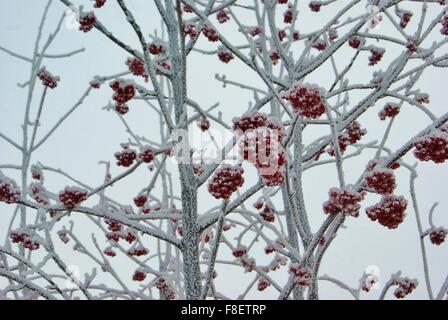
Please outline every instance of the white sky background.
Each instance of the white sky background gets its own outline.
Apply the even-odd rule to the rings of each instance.
[[[402,269],[404,276],[419,279],[420,285],[409,298],[427,298],[416,222],[409,195],[409,171],[399,168],[397,193],[408,198],[408,217],[396,230],[390,230],[368,219],[363,210],[357,219],[349,218],[324,257],[320,272],[342,280],[354,287],[358,287],[358,280],[368,265],[378,266],[384,284],[392,273]],[[101,160],[114,161],[113,155],[128,138],[123,125],[115,114],[102,109],[111,99],[111,91],[106,84],[100,91],[93,91],[83,104],[33,156],[32,163],[39,161],[46,165],[62,169],[91,186],[101,185],[104,177],[104,167],[97,163]],[[64,26],[48,53],[61,53],[85,47],[87,52],[62,60],[46,60],[45,64],[52,73],[62,77],[58,88],[49,92],[39,130],[42,135],[79,99],[95,75],[109,75],[128,70],[124,63],[129,55],[97,31],[85,33]],[[192,53],[188,60],[188,96],[206,108],[220,101],[219,109],[227,122],[247,109],[253,98],[250,92],[231,86],[224,88],[214,77],[216,73],[225,74],[229,80],[236,80],[265,89],[255,74],[236,59],[226,66],[215,57]],[[21,143],[21,127],[27,91],[16,86],[28,80],[30,68],[28,64],[0,51],[0,131]],[[0,0],[0,46],[30,57],[45,1],[16,0],[12,1]],[[446,186],[447,164],[420,163],[418,167],[417,192],[424,229],[428,228],[428,212],[434,202],[439,202],[434,221],[437,226],[448,226],[448,204]],[[321,206],[327,198],[328,189],[337,185],[335,165],[328,165],[306,171],[304,175],[305,200],[313,231],[325,218]],[[397,118],[387,146],[395,150],[429,123],[424,114],[406,103]],[[446,112],[446,70],[432,68],[427,70],[416,87],[431,95],[430,110],[438,116]],[[138,49],[137,39],[114,0],[109,0],[105,7],[95,12],[100,21],[118,37]],[[159,140],[158,120],[143,102],[131,101],[129,113],[125,116],[136,132],[153,140]],[[435,246],[426,240],[433,291],[437,293],[448,271],[448,245]],[[241,291],[241,283],[248,283],[254,275],[244,276],[239,268],[218,265],[217,290],[235,299]],[[367,67],[368,52],[362,53],[349,77],[351,83],[368,83],[374,70],[384,69],[403,49],[387,47],[383,61],[373,67]],[[117,185],[107,193],[122,203],[131,203],[132,199],[153,175],[143,168],[126,180]],[[151,1],[128,0],[127,3],[145,32],[149,33],[160,26],[160,19]],[[332,17],[337,7],[346,5],[349,1],[341,0],[339,4],[323,8],[321,13],[311,13],[305,5],[309,2],[302,1],[298,26],[302,34],[314,30],[317,22],[322,23]],[[388,100],[383,99],[358,120],[368,131],[362,142],[381,139],[387,122],[378,121],[377,114]],[[72,242],[65,246],[56,239],[57,249],[65,257],[67,264],[79,265],[81,273],[90,272],[92,266],[89,259],[71,250]],[[374,152],[370,151],[361,157],[344,163],[347,183],[355,182]],[[335,78],[328,63],[305,80],[328,88]],[[21,155],[0,139],[0,163],[19,164]],[[45,41],[49,31],[53,30],[66,7],[54,0],[44,34]],[[331,284],[320,282],[320,298],[351,298],[347,293]],[[76,221],[75,233],[88,242],[95,229],[87,219],[71,217]],[[0,204],[0,243],[4,242],[13,207]],[[46,175],[46,187],[55,193],[72,183],[55,175]],[[118,257],[114,260],[130,284],[135,267],[126,260]],[[233,23],[227,23],[220,29],[233,43],[240,44],[242,40]],[[199,204],[200,213],[220,204],[206,192],[201,192]],[[352,56],[354,50],[345,46],[336,56],[342,70]],[[272,286],[261,294],[254,288],[247,298],[276,298],[278,293]],[[305,142],[312,141],[321,134],[329,134],[318,128],[305,131]],[[401,7],[414,10],[414,18],[406,31],[416,27],[420,5],[406,5]],[[247,167],[245,189],[257,182],[255,171]],[[385,21],[376,32],[389,35],[398,33]],[[212,49],[218,46],[201,37],[198,46],[205,49]],[[430,39],[425,42],[424,47],[441,37],[438,26]],[[379,200],[379,196],[370,196],[363,203],[363,209]],[[35,111],[42,86],[38,85],[32,105]],[[362,298],[375,299],[380,291],[374,290],[368,294],[362,294]],[[441,7],[431,4],[428,16],[435,16]],[[366,92],[353,96],[351,102],[352,107]],[[112,176],[124,170],[112,164]],[[286,281],[286,269],[274,273]],[[230,259],[230,255],[227,249],[218,257]],[[249,16],[242,20],[248,25],[255,25]],[[4,170],[4,174],[18,178],[14,171]],[[362,1],[356,13],[362,13],[366,1]],[[406,157],[410,164],[417,161],[411,154]],[[112,281],[99,271],[104,282]],[[90,1],[75,1],[90,7]],[[296,47],[295,58],[300,54],[300,47]],[[150,252],[155,252],[155,245],[149,245]],[[254,197],[247,202],[248,207],[255,201]],[[174,168],[175,162],[170,159],[169,166]],[[260,261],[266,257],[260,252]],[[28,212],[31,220],[34,213]]]

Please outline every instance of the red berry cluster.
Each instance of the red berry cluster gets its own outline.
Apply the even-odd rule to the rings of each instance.
[[[314,40],[310,40],[312,41],[312,43],[311,47],[318,50],[318,51],[322,51],[326,49],[327,48],[327,44],[324,39],[318,38]]]
[[[286,38],[287,34],[285,30],[283,29],[282,29],[278,31],[278,36],[280,41],[282,41]]]
[[[10,234],[10,238],[13,244],[14,243],[18,243],[22,244],[23,247],[32,251],[40,248],[40,244],[34,239],[31,231],[24,229],[17,229],[19,230],[12,231]]]
[[[359,36],[355,35],[354,35],[350,37],[348,41],[349,46],[355,49],[357,49],[359,48],[364,44],[365,40],[365,39]]]
[[[251,258],[250,258],[246,255],[245,255],[240,258],[238,258],[238,260],[242,267],[244,268],[245,272],[252,272],[256,267],[256,263],[255,259]]]
[[[73,209],[82,202],[86,200],[87,198],[88,191],[84,189],[75,186],[69,187],[71,186],[66,186],[63,191],[60,191],[59,196],[59,200],[67,210],[71,210]]]
[[[157,43],[152,43],[148,45],[148,50],[150,54],[155,55],[161,55],[165,53],[166,51],[165,46],[164,48],[163,44]]]
[[[328,35],[329,39],[333,41],[337,39],[338,38],[338,34],[337,29],[333,28],[330,28],[328,31]]]
[[[427,104],[430,103],[429,95],[427,93],[423,93],[419,92],[414,95],[414,99],[418,102],[423,104],[423,103]]]
[[[429,133],[419,138],[415,139],[414,144],[415,149],[414,154],[416,158],[422,161],[432,161],[436,163],[442,163],[448,159],[448,132],[441,129],[434,129]]]
[[[79,25],[79,30],[84,32],[85,33],[86,33],[92,30],[95,25],[97,21],[95,14],[92,12],[81,12],[79,18],[78,23],[79,21],[80,27]]]
[[[198,164],[194,164],[193,167],[193,172],[195,176],[200,176],[204,173],[205,169],[203,166],[204,165]]]
[[[329,191],[329,199],[323,205],[323,209],[326,214],[336,214],[342,212],[347,216],[359,217],[359,211],[361,207],[360,202],[364,199],[365,193],[361,192],[357,192],[352,186],[346,186],[341,189],[339,188],[331,188]]]
[[[65,244],[67,244],[70,240],[70,239],[67,234],[67,231],[65,230],[61,230],[57,232],[59,239]]]
[[[283,175],[285,170],[286,158],[285,152],[278,138],[278,132],[264,126],[254,130],[246,131],[239,144],[239,151],[243,158],[247,160],[257,168],[259,174],[266,186],[275,186],[280,185],[284,182],[284,177]]]
[[[223,10],[220,10],[216,15],[216,17],[219,23],[221,23],[221,24],[226,22],[230,20],[230,18],[227,12]]]
[[[29,195],[38,203],[44,205],[49,205],[50,203],[49,198],[49,194],[48,192],[40,182],[35,182],[31,183],[28,189]]]
[[[117,79],[110,84],[110,86],[114,92],[114,94],[112,98],[117,104],[117,106],[123,106],[129,101],[134,98],[136,92],[136,88],[134,83],[130,81],[126,81],[121,79]]]
[[[263,219],[264,220],[271,223],[275,222],[275,213],[273,209],[269,206],[265,206],[261,212],[260,211],[260,215]]]
[[[345,129],[338,137],[338,143],[341,154],[343,154],[349,145],[352,145],[356,143],[367,133],[367,129],[362,129],[360,124],[356,121],[351,122]],[[334,156],[336,155],[335,148],[333,142],[331,142],[329,147],[327,151],[329,155]]]
[[[345,130],[348,136],[348,140],[350,144],[354,144],[358,142],[367,132],[367,130],[366,129],[362,129],[360,124],[356,121],[354,121],[348,125]]]
[[[295,111],[302,117],[313,118],[313,119],[318,118],[325,113],[327,104],[325,100],[325,94],[324,90],[315,85],[311,85],[295,82],[287,91],[282,94],[282,97],[290,102]]]
[[[366,209],[367,216],[373,221],[378,221],[382,225],[390,229],[394,229],[398,227],[398,225],[402,223],[406,215],[405,211],[407,207],[407,202],[405,198],[401,196],[391,195],[386,195],[382,197],[379,203],[376,204],[367,208]]]
[[[118,242],[121,238],[130,244],[137,240],[137,236],[134,230],[129,228],[124,230],[122,225],[118,222],[111,220],[106,220],[106,224],[108,224],[108,229],[112,231],[108,233],[107,232],[106,237],[108,240]]]
[[[412,11],[404,10],[400,12],[400,20],[399,24],[402,29],[406,28],[406,27],[410,21],[413,15]]]
[[[190,38],[191,39],[195,39],[198,35],[197,29],[196,28],[196,24],[191,22],[187,23],[185,23],[184,28],[184,33],[187,37],[187,34]]]
[[[448,230],[442,227],[437,227],[439,228],[433,227],[432,227],[429,232],[429,236],[430,240],[433,244],[438,245],[442,244],[445,240],[447,233],[448,235]]]
[[[410,51],[408,52],[414,53],[418,51],[418,47],[416,42],[414,38],[410,37],[410,39],[409,37],[406,44],[406,48]]]
[[[272,284],[265,278],[264,277],[260,277],[258,281],[257,287],[258,291],[263,291]]]
[[[134,149],[130,149],[128,144],[122,144],[122,148],[124,148],[120,151],[115,153],[114,155],[117,160],[117,165],[119,166],[128,167],[132,165],[137,158],[137,153]]]
[[[393,118],[397,115],[398,115],[400,110],[400,106],[397,104],[392,102],[388,102],[384,107],[378,114],[380,120],[384,120],[387,118]]]
[[[443,17],[442,18],[440,23],[442,24],[442,29],[440,31],[442,35],[448,36],[448,15],[446,15]]]
[[[215,30],[214,30],[212,26],[206,24],[203,28],[203,30],[202,31],[204,36],[207,37],[210,42],[215,42],[219,40],[219,37]]]
[[[282,141],[284,137],[284,130],[283,126],[274,119],[262,113],[257,112],[254,112],[243,115],[241,118],[233,118],[233,131],[239,135],[243,135],[247,132],[261,127],[266,127],[273,130],[277,132],[278,136],[278,141]]]
[[[91,0],[95,2],[94,7],[95,8],[100,8],[104,6],[107,1],[108,0]]]
[[[273,65],[276,65],[279,61],[281,57],[280,56],[276,51],[274,51],[270,53],[269,57]]]
[[[160,294],[168,300],[174,300],[176,297],[176,295],[174,291],[164,278],[161,277],[157,279],[156,283],[156,287],[160,292]]]
[[[141,147],[138,157],[141,161],[148,164],[152,162],[154,159],[155,154],[151,147],[147,146],[142,146],[144,147]]]
[[[293,20],[294,16],[294,14],[293,9],[291,5],[289,5],[287,10],[285,11],[283,16],[284,18],[284,23],[291,24]]]
[[[133,275],[132,279],[135,281],[139,281],[140,282],[145,280],[146,278],[146,273],[142,271],[138,270],[136,270]]]
[[[37,76],[41,81],[43,85],[51,89],[52,89],[56,88],[60,79],[59,77],[55,76],[54,76],[48,71],[47,71],[45,67],[42,67],[39,71],[37,75]]]
[[[375,169],[366,173],[364,177],[368,187],[374,190],[374,192],[382,195],[391,194],[395,190],[396,186],[395,177],[392,169]]]
[[[371,66],[375,65],[379,62],[380,62],[385,52],[385,49],[376,47],[372,47],[370,50],[371,55],[368,57],[369,61],[368,65]]]
[[[310,7],[311,11],[315,12],[319,12],[321,8],[322,4],[320,1],[311,1],[309,4],[309,9]]]
[[[19,188],[14,180],[10,178],[5,176],[0,172],[0,202],[4,202],[8,204],[12,204],[18,202],[20,198],[21,194],[21,192]]]
[[[208,119],[204,118],[202,118],[201,121],[198,122],[198,126],[202,132],[206,132],[210,127],[210,123]]]
[[[252,27],[248,29],[248,34],[253,37],[254,37],[263,33],[263,28],[259,26],[254,26],[256,27]]]
[[[116,252],[110,247],[107,248],[102,252],[106,255],[110,257],[114,257],[116,256]]]
[[[394,281],[394,285],[395,285],[399,286],[395,289],[394,294],[394,296],[399,299],[403,298],[409,294],[417,287],[418,283],[419,282],[415,279],[411,279],[406,277],[397,277]]]
[[[265,254],[270,254],[274,252],[278,251],[284,248],[285,248],[285,244],[280,240],[276,240],[274,244],[266,246],[264,249]]]
[[[240,258],[246,255],[247,253],[247,247],[242,245],[240,245],[234,249],[232,253],[234,257],[239,258]]]
[[[306,267],[300,266],[301,265],[297,263],[294,263],[290,264],[288,272],[294,277],[294,283],[299,286],[308,286],[310,283],[311,277],[311,273]]]
[[[218,59],[224,63],[228,63],[232,60],[234,59],[233,53],[225,47],[223,46],[219,46],[218,51]]]
[[[149,76],[147,72],[146,71],[144,62],[142,60],[135,58],[128,58],[126,62],[127,67],[128,65],[129,71],[134,75],[143,77],[147,82],[149,77]]]
[[[383,84],[385,74],[384,73],[382,70],[378,70],[378,71],[373,72],[373,77],[369,84],[371,84],[375,86],[381,86],[382,82]]]
[[[277,3],[280,4],[287,4],[288,2],[288,0],[277,0]]]
[[[244,181],[243,172],[244,174],[244,168],[237,166],[224,165],[217,170],[208,185],[208,190],[211,195],[217,199],[228,200],[233,193],[240,187],[243,185]]]
[[[128,250],[127,253],[130,256],[136,256],[138,257],[146,255],[149,253],[148,249],[147,249],[143,247],[139,246],[140,247],[135,247],[131,249]]]
[[[40,166],[36,165],[32,165],[30,169],[31,173],[31,175],[32,179],[37,180],[41,182],[43,182],[43,177],[44,179],[42,168]]]

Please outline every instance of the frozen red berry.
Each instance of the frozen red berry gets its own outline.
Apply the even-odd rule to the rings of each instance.
[[[436,163],[442,163],[448,160],[448,133],[440,129],[435,129],[427,134],[414,140],[414,148],[415,146],[414,154],[416,158],[422,161],[432,161]]]
[[[75,186],[69,187],[71,186],[66,186],[59,194],[59,200],[63,205],[66,209],[71,210],[87,199],[88,191],[84,189]]]
[[[85,33],[86,33],[92,30],[95,25],[97,21],[95,14],[92,12],[80,12],[79,17],[79,21],[78,19],[79,25],[79,30],[84,32]]]
[[[122,150],[118,152],[117,151],[114,155],[117,160],[117,165],[119,166],[128,167],[132,165],[137,158],[137,153],[135,150],[130,148],[128,144],[122,144]]]
[[[130,72],[134,75],[143,77],[145,81],[148,81],[149,76],[147,72],[146,71],[144,62],[142,60],[135,58],[128,58],[126,62],[126,64],[128,67]]]
[[[382,225],[390,229],[394,229],[398,227],[398,225],[402,223],[406,215],[407,202],[405,198],[401,196],[390,195],[386,195],[382,197],[379,203],[376,204],[367,208],[366,209],[367,216],[373,221],[378,221]]]
[[[329,192],[329,199],[323,205],[323,209],[325,213],[330,214],[336,214],[342,212],[348,216],[358,217],[360,208],[361,208],[360,202],[364,199],[364,192],[357,192],[354,188],[350,185],[342,188],[331,188]]]
[[[319,12],[321,8],[322,4],[320,1],[311,1],[309,4],[309,9],[310,7],[311,11],[315,12]]]
[[[269,281],[265,278],[264,277],[260,277],[258,281],[257,287],[258,291],[263,291],[268,287],[271,285]]]
[[[401,299],[410,294],[417,287],[418,283],[417,279],[412,279],[405,277],[397,277],[394,281],[394,285],[395,285],[399,286],[395,289],[394,294],[394,296],[399,299]]]
[[[247,254],[247,248],[248,247],[241,245],[234,249],[232,253],[234,257],[240,258],[241,257]]]
[[[396,186],[395,177],[392,169],[386,169],[376,168],[371,171],[367,172],[364,176],[367,186],[377,193],[382,195],[391,194],[395,190]]]
[[[211,195],[217,199],[228,200],[233,193],[244,184],[244,179],[243,175],[244,171],[243,167],[237,166],[223,165],[222,167],[217,170],[210,181],[208,185],[208,190]]]
[[[95,2],[94,4],[94,8],[100,8],[104,6],[106,4],[107,0],[91,0]]]
[[[45,67],[42,67],[39,71],[37,75],[37,76],[41,81],[43,85],[51,89],[52,89],[56,88],[60,79],[58,76],[56,76],[52,75],[49,71],[47,71]]]
[[[202,33],[203,31],[204,36],[211,42],[215,42],[219,40],[219,37],[215,30],[212,26],[206,24],[203,28]]]
[[[369,57],[369,61],[368,65],[371,66],[375,65],[379,62],[380,62],[385,52],[385,49],[376,47],[372,47],[370,50],[371,55]]]
[[[138,157],[142,162],[150,164],[154,159],[154,155],[155,156],[154,152],[152,148],[148,146],[144,146],[140,148],[140,153],[139,151]]]
[[[294,263],[290,264],[288,272],[293,276],[294,283],[299,286],[307,286],[310,284],[311,278],[311,272],[306,267],[302,266],[301,266],[297,263]]]
[[[447,233],[448,235],[448,230],[442,227],[437,227],[439,228],[433,227],[432,227],[429,232],[429,236],[430,240],[433,244],[438,245],[442,244],[445,240]]]
[[[0,202],[4,202],[8,204],[12,204],[18,202],[20,198],[21,194],[21,192],[15,181],[12,179],[3,175],[0,170]]]
[[[225,47],[223,46],[219,46],[218,51],[218,56],[219,60],[226,64],[230,62],[230,61],[234,59],[233,53]]]
[[[392,102],[388,102],[384,107],[378,114],[380,120],[384,120],[387,118],[393,118],[397,115],[398,115],[400,110],[400,106],[397,104]]]
[[[296,81],[289,89],[282,94],[282,97],[290,102],[295,112],[301,116],[314,119],[318,118],[325,113],[327,104],[325,98],[325,93],[323,89],[315,85],[303,84]]]
[[[230,16],[228,14],[225,10],[220,10],[216,15],[216,17],[219,23],[224,23],[230,20]]]
[[[142,271],[138,270],[136,271],[135,271],[132,278],[134,281],[138,281],[140,282],[145,280],[146,278],[146,273]]]

